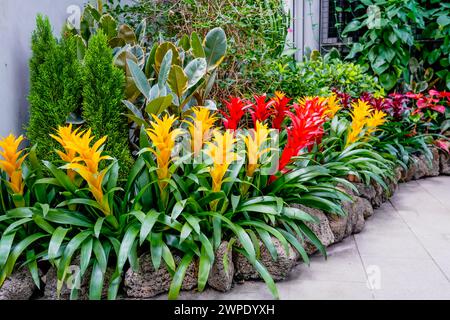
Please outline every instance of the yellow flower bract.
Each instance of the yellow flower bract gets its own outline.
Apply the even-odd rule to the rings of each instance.
[[[269,148],[263,149],[261,148],[268,139],[270,131],[267,126],[267,125],[257,121],[256,125],[256,129],[252,129],[249,133],[243,136],[243,139],[245,143],[247,152],[248,160],[247,168],[246,172],[247,176],[252,177],[256,169],[258,168],[260,160],[263,155],[269,151]]]
[[[210,174],[212,178],[212,188],[213,192],[220,192],[223,180],[223,179],[228,169],[230,164],[237,159],[237,154],[233,151],[236,140],[231,130],[227,130],[224,134],[217,130],[213,132],[214,136],[213,142],[208,142],[208,148],[204,151],[211,159],[213,163],[210,169]]]
[[[110,215],[111,211],[107,199],[104,195],[102,187],[104,177],[107,170],[99,171],[99,165],[101,160],[110,159],[110,156],[102,156],[102,149],[107,137],[105,136],[96,141],[91,147],[90,144],[94,138],[91,134],[91,129],[84,131],[72,130],[72,125],[64,127],[59,127],[57,131],[57,135],[51,135],[55,140],[59,142],[66,152],[58,152],[61,158],[68,163],[64,168],[76,172],[87,182],[89,189],[105,215]]]
[[[353,110],[351,111],[351,115],[352,121],[347,139],[346,146],[350,145],[358,141],[364,137],[367,137],[371,134],[376,131],[377,127],[383,124],[386,120],[386,115],[384,112],[377,110],[373,111],[369,104],[361,100],[359,100],[352,104]]]
[[[188,129],[190,133],[191,139],[191,143],[194,154],[194,156],[198,156],[203,148],[205,142],[209,140],[211,136],[211,132],[217,119],[216,114],[212,112],[208,109],[204,107],[194,107],[192,110],[194,115],[188,116],[192,121],[185,121],[188,125]]]
[[[14,135],[10,134],[9,136],[0,140],[0,147],[1,149],[0,154],[3,158],[0,162],[0,168],[9,176],[10,180],[10,186],[14,193],[18,194],[23,195],[24,187],[24,183],[22,177],[22,164],[27,155],[26,154],[22,155],[23,150],[19,150],[19,145],[24,140],[23,136],[20,136],[16,139]]]
[[[175,144],[176,138],[183,133],[183,129],[172,129],[173,124],[178,119],[174,116],[165,115],[162,120],[153,114],[153,121],[150,122],[151,128],[146,130],[147,133],[155,148],[156,149],[151,150],[156,156],[158,168],[157,173],[159,180],[159,186],[161,191],[167,186],[167,182],[162,180],[170,178],[171,174],[169,170],[169,166],[171,162],[171,157]]]

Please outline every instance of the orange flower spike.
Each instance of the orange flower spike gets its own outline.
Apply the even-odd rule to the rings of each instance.
[[[22,164],[27,155],[28,154],[22,154],[23,150],[18,150],[21,142],[22,142],[24,138],[22,135],[15,139],[14,135],[10,134],[9,136],[0,140],[0,147],[1,149],[0,154],[3,158],[0,162],[0,169],[6,172],[10,179],[10,186],[14,193],[18,194],[23,195],[24,187],[24,183],[22,177]]]

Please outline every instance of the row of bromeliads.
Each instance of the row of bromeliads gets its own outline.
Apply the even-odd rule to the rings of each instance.
[[[215,259],[215,251],[224,240],[252,263],[274,296],[279,296],[273,279],[258,258],[260,240],[277,259],[273,241],[277,239],[287,251],[291,245],[307,264],[309,260],[303,246],[306,238],[325,255],[325,248],[306,224],[317,222],[315,218],[291,204],[299,204],[320,209],[330,214],[345,215],[340,202],[351,199],[337,184],[353,187],[347,178],[352,174],[368,184],[372,179],[383,185],[392,175],[394,165],[407,165],[408,158],[402,157],[406,151],[412,153],[433,143],[448,151],[446,137],[437,130],[439,120],[443,121],[450,97],[448,93],[431,91],[429,95],[395,94],[383,99],[368,94],[356,99],[337,91],[328,97],[307,97],[295,102],[278,92],[270,100],[266,95],[256,96],[250,101],[234,97],[225,102],[221,112],[215,112],[203,107],[192,108],[182,120],[168,114],[153,116],[147,129],[141,128],[140,149],[126,181],[119,180],[119,166],[116,160],[102,151],[108,137],[94,137],[89,128],[74,128],[71,124],[59,127],[49,139],[55,139],[62,147],[56,151],[62,163],[52,163],[36,157],[35,147],[20,149],[24,137],[8,136],[0,141],[1,154],[0,285],[19,267],[28,268],[36,284],[40,287],[39,268],[43,263],[57,268],[58,290],[68,275],[68,269],[72,263],[79,263],[78,281],[90,273],[89,299],[102,299],[102,288],[108,287],[108,299],[116,299],[125,267],[138,268],[138,257],[144,252],[150,252],[154,268],[166,267],[172,276],[169,299],[178,296],[187,267],[195,260],[198,264],[198,291],[204,290]],[[177,152],[180,138],[187,132],[193,141],[188,153],[181,155]],[[112,268],[114,272],[107,282],[105,273]],[[72,288],[71,298],[77,298],[78,288]],[[222,119],[223,128],[216,124]],[[403,130],[399,139],[398,127]],[[391,125],[397,134],[392,135]]]

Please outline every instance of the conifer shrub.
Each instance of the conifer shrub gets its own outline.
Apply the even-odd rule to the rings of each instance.
[[[84,60],[83,77],[83,107],[82,114],[86,127],[91,128],[93,133],[97,137],[108,136],[107,142],[105,147],[106,153],[118,159],[121,169],[121,176],[128,171],[133,162],[128,143],[129,132],[127,118],[123,115],[126,111],[121,99],[124,99],[124,86],[125,80],[123,72],[113,65],[113,54],[107,43],[107,37],[100,29],[96,34],[91,37],[89,41]]]
[[[32,35],[32,56],[29,64],[30,70],[30,92],[28,97],[30,105],[30,117],[27,131],[27,135],[32,145],[37,144],[37,154],[39,158],[48,157],[53,161],[57,158],[53,151],[57,146],[55,141],[48,136],[54,132],[55,128],[66,123],[70,114],[80,109],[82,98],[82,67],[77,55],[77,48],[75,38],[71,35],[64,37],[59,42],[53,35],[51,25],[47,17],[38,15],[36,21],[36,28]]]
[[[37,153],[38,157],[49,156],[51,160],[57,159],[52,151],[56,146],[56,142],[48,136],[55,131],[54,129],[65,123],[71,107],[62,103],[62,98],[64,95],[64,86],[62,82],[63,57],[61,47],[53,35],[51,26],[48,18],[38,15],[36,21],[36,28],[32,35],[32,56],[29,63],[30,71],[30,91],[28,99],[30,106],[30,117],[27,131],[27,135],[31,144],[37,144]]]

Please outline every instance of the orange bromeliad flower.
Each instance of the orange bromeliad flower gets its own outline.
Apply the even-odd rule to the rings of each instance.
[[[72,123],[67,126],[63,127],[59,126],[57,131],[57,135],[49,134],[54,139],[63,147],[64,151],[56,150],[56,152],[64,162],[71,163],[75,159],[77,152],[73,149],[68,147],[68,144],[73,143],[79,139],[84,132],[79,132],[79,128],[72,131]],[[68,168],[67,174],[72,181],[74,180],[76,172]]]
[[[1,149],[0,154],[3,158],[0,162],[0,168],[9,176],[10,180],[9,185],[12,190],[15,194],[23,195],[24,187],[24,183],[22,177],[22,164],[27,155],[28,154],[21,155],[24,150],[18,150],[20,144],[24,139],[22,135],[17,138],[13,137],[15,136],[11,134],[9,136],[0,140],[0,145]]]
[[[191,141],[193,148],[194,156],[198,156],[205,142],[209,140],[211,136],[211,130],[214,126],[215,121],[218,119],[215,113],[204,107],[196,107],[192,108],[194,116],[187,116],[192,119],[192,122],[186,121],[189,127],[188,127],[191,137]]]
[[[260,159],[263,155],[269,151],[269,148],[261,149],[264,144],[268,139],[269,133],[270,131],[266,125],[258,121],[257,121],[256,125],[256,129],[252,129],[248,134],[243,137],[246,147],[247,151],[248,161],[246,173],[248,177],[252,177],[254,173],[259,166]]]
[[[172,130],[172,125],[178,119],[174,116],[165,115],[162,120],[153,115],[154,121],[150,122],[151,128],[146,130],[147,133],[155,148],[151,150],[156,156],[158,168],[157,173],[159,180],[159,186],[161,191],[163,191],[167,185],[167,182],[162,180],[170,178],[171,174],[169,170],[169,166],[171,162],[171,155],[175,145],[175,139],[184,132],[182,129],[176,129]]]
[[[210,174],[212,178],[212,192],[220,192],[223,180],[223,179],[228,169],[230,164],[237,159],[237,154],[233,152],[234,144],[236,140],[231,130],[227,130],[223,135],[220,131],[214,131],[214,138],[213,142],[208,142],[209,147],[205,152],[213,161],[212,167],[210,169]]]
[[[72,132],[70,124],[68,127],[58,129],[59,137],[52,136],[56,140],[62,145],[66,152],[65,154],[61,152],[57,154],[66,161],[71,161],[63,168],[77,172],[88,184],[89,189],[105,215],[111,215],[111,209],[103,192],[102,186],[104,177],[107,170],[99,171],[99,165],[101,160],[112,159],[108,156],[102,156],[102,149],[107,137],[103,137],[95,142],[91,148],[90,143],[94,138],[91,134],[91,130],[80,132],[76,130]]]

